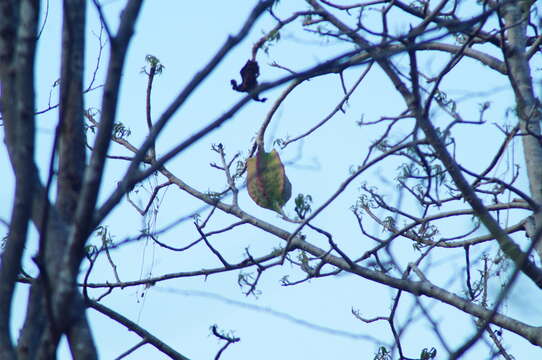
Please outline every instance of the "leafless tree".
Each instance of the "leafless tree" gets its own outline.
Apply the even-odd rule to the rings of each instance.
[[[446,358],[461,359],[474,344],[486,340],[489,357],[513,358],[513,351],[503,342],[502,333],[511,333],[542,347],[542,328],[503,314],[499,310],[520,275],[542,289],[542,211],[542,114],[533,79],[533,63],[540,60],[541,24],[534,0],[489,0],[481,1],[439,0],[342,2],[307,0],[304,7],[285,15],[280,9],[282,2],[271,0],[256,1],[247,18],[240,20],[240,32],[231,35],[155,120],[151,117],[152,92],[155,79],[164,69],[157,55],[147,57],[145,71],[148,80],[146,111],[141,120],[149,128],[145,141],[138,146],[129,141],[129,130],[117,119],[120,84],[127,52],[144,1],[126,0],[117,30],[108,24],[99,0],[91,4],[100,15],[109,53],[103,87],[84,87],[85,27],[87,16],[84,1],[64,0],[59,102],[45,110],[58,113],[51,160],[45,165],[36,162],[36,101],[35,56],[40,37],[38,0],[0,0],[0,65],[2,129],[15,180],[11,216],[2,223],[8,230],[2,249],[0,269],[0,359],[55,359],[60,339],[65,336],[74,359],[97,359],[97,346],[86,313],[92,308],[139,335],[142,341],[126,351],[124,358],[146,343],[173,359],[188,359],[184,354],[101,301],[115,289],[154,285],[174,279],[210,276],[220,273],[239,273],[239,282],[247,295],[257,293],[259,282],[267,270],[291,263],[303,276],[294,280],[285,277],[282,285],[289,286],[346,273],[395,290],[390,313],[373,318],[353,308],[352,316],[369,325],[380,320],[388,324],[393,342],[383,341],[374,359],[431,359],[437,356],[434,348],[412,349],[401,339],[412,318],[404,322],[396,316],[405,299],[414,299],[414,309],[431,324]],[[284,172],[270,171],[273,182],[264,175],[264,135],[278,110],[304,84],[314,78],[340,76],[337,89],[345,93],[334,109],[298,136],[280,139],[275,144],[279,151],[322,130],[338,113],[348,113],[348,106],[368,74],[378,71],[389,84],[389,93],[403,101],[401,113],[389,114],[382,108],[380,118],[359,121],[358,126],[375,136],[333,194],[315,205],[310,194],[295,195],[295,216],[289,216],[280,208],[289,197],[271,197],[267,207],[280,214],[277,223],[267,222],[241,207],[238,196],[245,188],[246,159],[228,155],[222,143],[212,147],[218,162],[211,165],[224,175],[225,191],[206,191],[206,184],[189,185],[168,162],[239,113],[257,94],[285,85],[280,96],[268,99],[269,108],[248,157],[254,159],[257,187],[265,194],[274,194],[276,181],[285,186]],[[338,43],[344,51],[301,69],[290,69],[285,58],[273,64],[284,76],[255,86],[256,75],[243,90],[250,92],[184,141],[162,155],[156,151],[156,141],[166,125],[214,69],[249,34],[260,17],[272,19],[276,25],[253,43],[252,61],[272,44],[277,47],[289,41],[279,36],[286,31],[301,31],[317,40]],[[128,239],[113,240],[103,220],[122,203],[130,203],[145,218],[165,188],[174,188],[199,200],[203,206],[193,226],[195,240],[180,247],[161,242],[160,235],[175,226],[156,230],[150,227]],[[197,246],[205,246],[219,265],[121,282],[109,252],[145,238],[172,252],[191,252]],[[508,80],[515,96],[509,122],[505,115],[491,123],[483,117],[492,104],[483,102],[475,119],[464,113],[444,84],[450,78],[462,76],[458,69],[470,59],[484,69]],[[233,263],[214,245],[215,239],[244,224],[282,240],[284,247],[257,256],[246,250],[244,259]],[[347,251],[346,240],[319,224],[319,215],[353,184],[360,186],[358,199],[352,202],[350,216],[365,244],[364,252]],[[459,153],[465,144],[453,134],[468,127],[501,130],[500,147],[478,150],[491,155],[488,163],[474,170]],[[474,333],[459,347],[450,346],[426,299],[445,304],[452,311],[472,316]],[[462,271],[451,286],[432,271],[427,259],[433,254],[446,254],[454,249],[463,249],[465,255],[452,266]],[[10,327],[15,284],[30,287],[25,318],[18,338],[13,342]],[[96,197],[104,185],[104,169],[107,162],[129,163],[123,177],[101,205]],[[39,233],[38,253],[33,258],[40,274],[32,277],[23,270],[23,252],[29,240],[30,225]],[[105,256],[111,264],[116,281],[89,281],[96,259]],[[376,167],[385,168],[398,197],[391,197],[384,186],[367,185],[368,173]],[[504,176],[496,176],[494,170],[519,140],[523,155]],[[133,189],[155,174],[160,183],[154,185],[143,207],[133,201]],[[213,326],[212,335],[225,342],[215,358],[240,339]],[[208,223],[222,212],[231,224],[214,232],[206,229]],[[101,107],[84,106],[84,94],[90,90],[101,92]],[[402,256],[393,251],[395,243],[408,241],[414,248],[414,255]],[[502,290],[492,297],[488,293],[488,282],[499,276],[504,277]],[[110,151],[112,143],[125,149],[131,156],[114,156]],[[441,58],[437,71],[424,67],[426,59]],[[445,224],[456,221],[470,224],[463,233]],[[397,31],[390,25],[404,18],[411,26]],[[46,181],[40,181],[39,168],[49,169]],[[504,217],[519,219],[509,226]],[[193,218],[189,213],[176,223]],[[96,234],[102,243],[93,245]],[[349,215],[337,214],[343,222]]]

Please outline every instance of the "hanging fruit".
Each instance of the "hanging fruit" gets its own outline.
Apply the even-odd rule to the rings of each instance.
[[[252,157],[247,160],[247,186],[249,195],[256,204],[264,208],[276,211],[282,214],[282,208],[291,197],[291,184],[285,173],[284,167],[277,152],[273,150],[269,153],[258,150],[256,156]]]

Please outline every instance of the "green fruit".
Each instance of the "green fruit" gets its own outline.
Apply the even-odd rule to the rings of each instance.
[[[291,197],[291,184],[285,173],[284,167],[277,152],[274,150],[269,153],[262,151],[258,151],[257,156],[247,159],[247,186],[249,195],[256,204],[264,208],[272,210],[281,213],[282,208]]]

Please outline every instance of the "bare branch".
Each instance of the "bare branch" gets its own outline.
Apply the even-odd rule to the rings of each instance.
[[[173,359],[178,360],[189,360],[189,359],[175,350],[155,336],[141,327],[139,325],[120,314],[96,301],[90,300],[88,302],[88,306],[126,327],[129,330],[137,334],[146,342],[154,346],[158,350]]]

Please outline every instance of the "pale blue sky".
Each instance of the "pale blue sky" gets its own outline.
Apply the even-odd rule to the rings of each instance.
[[[305,275],[289,265],[266,271],[259,286],[260,297],[244,297],[237,284],[238,272],[208,277],[167,281],[147,290],[137,287],[113,291],[103,303],[133,320],[190,359],[212,359],[222,345],[210,334],[209,327],[214,324],[242,338],[223,354],[223,359],[372,359],[377,348],[372,341],[318,330],[271,313],[276,312],[319,326],[351,334],[368,335],[389,344],[392,336],[385,322],[366,324],[352,317],[351,308],[359,309],[366,318],[388,314],[393,290],[350,275],[313,280],[294,287],[280,287],[280,279],[287,274],[293,281]],[[166,68],[154,83],[153,115],[156,119],[189,80],[209,60],[230,34],[237,33],[254,1],[161,1],[146,1],[137,25],[124,70],[118,120],[131,129],[130,141],[137,146],[146,135],[145,112],[146,77],[140,73],[146,54],[157,56]],[[382,116],[398,116],[405,105],[376,65],[346,106],[346,114],[340,113],[306,140],[289,146],[280,152],[295,194],[312,194],[315,208],[325,201],[348,175],[350,167],[361,163],[370,144],[383,128],[358,127],[355,123],[363,116],[365,120],[375,120]],[[239,79],[238,70],[250,56],[252,44],[275,23],[265,15],[242,43],[229,54],[175,115],[156,144],[158,153],[164,153],[225,112],[242,95],[231,90],[229,79]],[[230,121],[175,158],[166,167],[199,191],[222,191],[226,184],[224,175],[208,165],[220,160],[209,146],[221,141],[229,156],[239,151],[245,157],[256,132],[283,87],[266,92],[267,103],[251,102]],[[330,75],[311,80],[298,87],[278,111],[267,133],[266,147],[270,150],[273,139],[302,134],[329,113],[343,96],[338,75]],[[513,98],[506,79],[470,60],[464,61],[442,85],[457,100],[464,118],[477,119],[478,104],[489,99],[493,104],[485,117],[501,124],[503,115]],[[201,245],[189,253],[169,253],[149,242],[143,241],[112,252],[121,280],[128,281],[173,272],[221,266]],[[392,160],[374,168],[353,184],[314,223],[333,233],[339,246],[355,257],[374,244],[362,236],[349,209],[355,202],[361,180],[377,185],[395,202],[394,179],[399,162]],[[299,22],[282,33],[282,41],[266,54],[258,54],[262,82],[285,76],[284,72],[269,65],[274,61],[298,71],[351,47],[323,42],[301,30]],[[59,76],[60,2],[50,1],[49,15],[38,50],[37,75],[38,110],[47,107],[50,88]],[[232,262],[242,259],[246,247],[255,256],[261,256],[284,243],[245,224],[226,235],[215,238],[213,244]],[[496,128],[456,128],[457,155],[470,169],[482,168],[493,154],[491,150],[501,143]],[[89,314],[102,360],[116,357],[141,339],[91,309]],[[460,312],[424,299],[442,328],[451,347],[456,348],[473,330],[472,321]],[[200,208],[202,204],[174,187],[162,194],[156,229],[160,228]],[[529,313],[523,310],[527,303],[516,295],[504,305],[503,312],[535,325],[542,314],[541,296],[527,281],[520,281],[514,290],[528,296]],[[431,271],[432,280],[442,286],[465,275],[462,267],[462,249],[436,252],[431,261],[437,263]],[[137,234],[142,227],[142,219],[126,201],[104,221],[117,241]],[[418,356],[423,347],[436,347],[440,354],[445,354],[426,320],[420,320],[406,332],[403,341],[408,356]],[[57,113],[53,111],[38,117],[38,149],[36,157],[45,175]],[[87,79],[91,78],[97,55],[99,26],[93,6],[88,6]],[[239,205],[247,212],[290,230],[296,228],[272,212],[255,206],[243,189]],[[178,247],[197,237],[190,220],[161,236],[159,240]],[[534,359],[542,353],[524,341],[506,333],[505,340],[516,359]],[[105,199],[120,180],[126,163],[111,160],[100,199]],[[393,247],[393,253],[403,265],[417,257],[410,243],[400,238]],[[449,57],[441,53],[419,58],[422,66],[434,76]],[[102,256],[90,280],[96,282],[115,281],[109,265]],[[116,29],[118,11],[126,1],[104,1],[111,28]],[[282,0],[276,14],[286,16],[291,9],[305,9],[304,0]],[[163,357],[148,344],[127,358],[132,359],[159,359]],[[15,305],[18,315],[12,327],[17,335],[26,295],[20,290]],[[219,213],[208,227],[214,230],[236,221]],[[344,73],[347,86],[351,86],[365,68],[359,66]],[[100,90],[87,94],[85,106],[100,108]],[[12,178],[7,178],[0,196],[2,203],[10,203]],[[409,299],[400,306],[399,320],[410,316],[411,295],[402,295]],[[509,160],[521,159],[519,142],[515,144]],[[107,45],[97,79],[102,81],[107,57]],[[328,240],[311,233],[311,242],[324,246]],[[411,21],[406,17],[403,23],[393,24],[391,30],[399,32]],[[468,227],[467,220],[450,224],[446,229]],[[395,58],[397,65],[405,67],[407,58],[402,54]],[[7,165],[5,150],[0,147],[0,163]],[[0,217],[7,219],[10,207],[0,208]],[[131,198],[145,201],[148,195],[142,191]],[[112,154],[127,154],[119,146],[112,146]],[[495,176],[505,173],[507,163],[502,162]],[[479,359],[475,348],[464,359]],[[241,302],[259,307],[257,311],[232,302]],[[434,122],[445,124],[442,114],[435,114]],[[27,257],[34,255],[35,244],[28,245]],[[293,216],[293,199],[284,208]],[[25,270],[37,273],[30,260]],[[160,177],[148,181],[160,184],[164,179]],[[69,358],[64,350],[58,358]],[[53,89],[53,104],[58,91]]]

